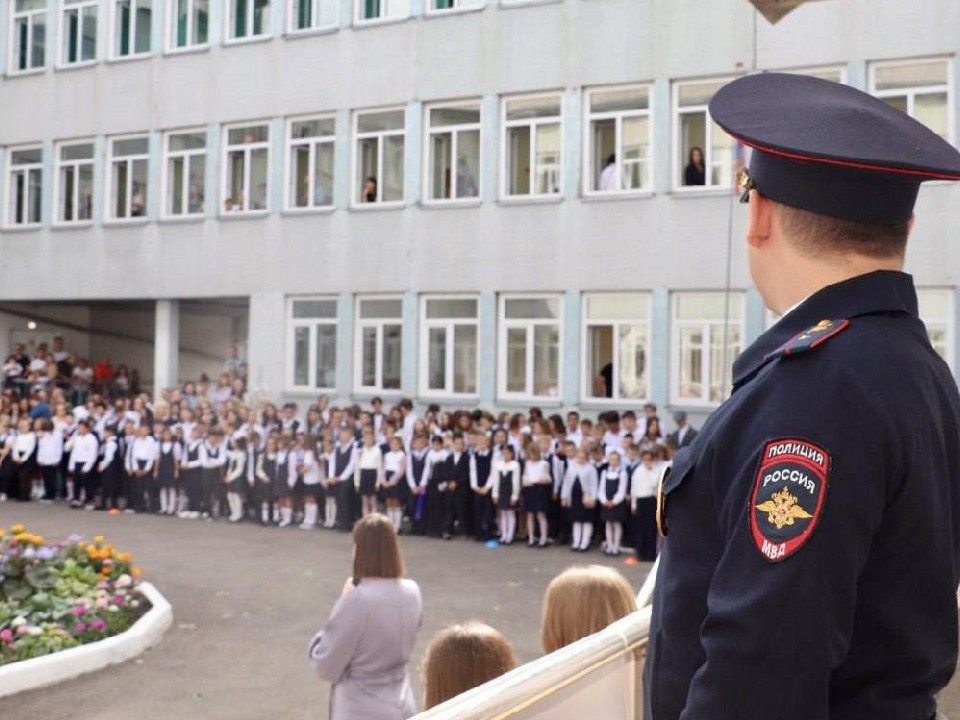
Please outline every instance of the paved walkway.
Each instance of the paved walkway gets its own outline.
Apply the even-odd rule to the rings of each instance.
[[[89,537],[101,533],[123,550],[133,551],[144,571],[174,605],[175,621],[159,646],[136,661],[51,688],[0,700],[0,718],[28,717],[46,720],[261,720],[317,720],[326,717],[327,686],[313,677],[305,660],[306,642],[325,620],[351,570],[350,537],[329,531],[304,532],[147,516],[117,516],[48,506],[0,504],[0,527],[20,521],[52,540],[77,532]],[[627,567],[596,554],[574,556],[563,548],[532,550],[519,546],[489,550],[468,541],[445,542],[405,537],[403,545],[410,575],[420,583],[425,599],[425,620],[414,655],[415,675],[426,643],[437,630],[454,621],[478,617],[500,630],[512,641],[522,662],[540,656],[539,616],[542,593],[551,578],[574,561],[614,564],[639,588],[649,566]],[[941,696],[941,709],[955,720],[960,719],[960,683],[959,679]]]

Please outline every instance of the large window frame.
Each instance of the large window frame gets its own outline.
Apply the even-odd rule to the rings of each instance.
[[[275,4],[281,0],[223,0],[224,31],[223,40],[225,45],[253,42],[269,38],[273,33],[273,13]],[[256,30],[259,22],[259,31]]]
[[[402,106],[387,107],[354,111],[352,115],[351,190],[351,209],[359,209],[401,207],[405,204],[406,138],[406,109]],[[364,143],[376,141],[376,179],[377,189],[376,200],[362,203],[360,199],[368,172],[364,167]],[[385,171],[388,151],[397,154],[397,148],[388,148],[396,138],[400,138],[399,156],[400,160],[399,174],[393,169],[399,180],[399,198],[384,199],[387,186]],[[360,131],[361,118],[369,116],[383,116],[400,112],[404,123],[398,128]]]
[[[48,32],[48,0],[41,0],[42,8],[29,7],[18,9],[18,2],[30,2],[30,0],[9,0],[10,16],[9,56],[7,66],[7,72],[12,75],[19,75],[42,71],[47,63],[47,51],[52,33]]]
[[[181,220],[203,218],[206,208],[206,176],[208,167],[207,156],[207,133],[205,128],[194,128],[168,131],[163,135],[163,159],[161,184],[162,188],[160,218]],[[202,147],[194,147],[171,149],[175,138],[195,138],[200,136],[203,140]],[[194,185],[199,185],[200,194],[198,199],[192,191]],[[194,183],[194,177],[199,174],[199,181]],[[175,212],[178,203],[181,211]]]
[[[336,29],[339,21],[339,0],[287,0],[287,32],[293,34],[305,33]],[[330,16],[327,21],[318,20],[326,16]]]
[[[957,330],[955,289],[947,287],[917,287],[920,320],[924,322],[933,348],[944,360],[951,369],[956,371],[956,334]],[[942,313],[933,312],[933,304],[942,305]]]
[[[583,195],[598,197],[648,194],[653,191],[655,159],[654,132],[654,115],[652,86],[648,83],[594,87],[587,89],[584,94]],[[612,121],[614,125],[615,143],[613,174],[617,187],[609,189],[599,187],[605,168],[602,164],[606,160],[597,156],[595,123],[608,123]],[[635,160],[625,161],[624,142],[624,124],[643,119],[646,123],[646,141],[645,156]],[[645,94],[645,107],[639,108],[594,111],[592,105],[596,96],[635,92]],[[640,175],[643,180],[638,187],[623,187],[625,178],[634,165],[640,168]]]
[[[104,194],[106,199],[104,221],[108,223],[145,221],[147,219],[150,188],[150,137],[147,133],[107,137],[107,159]],[[144,148],[140,151],[130,150],[118,154],[118,147],[123,144],[142,143]],[[138,184],[140,196],[138,201]]]
[[[5,195],[7,199],[6,209],[3,215],[3,227],[10,229],[22,229],[38,227],[42,220],[43,174],[43,148],[39,145],[9,147],[7,150],[6,185]]]
[[[583,402],[634,406],[647,401],[650,396],[652,345],[652,296],[650,292],[587,292],[582,295],[581,326],[582,343],[581,354],[581,398]],[[610,328],[611,397],[597,393],[595,389],[600,373],[591,372],[596,365],[592,360],[595,350],[592,343],[592,329]],[[633,364],[643,363],[639,381],[645,392],[631,396],[626,388],[622,387],[624,376],[622,372],[629,337],[624,334],[641,327],[643,338],[640,358],[634,353]],[[626,307],[633,303],[645,305],[645,310],[628,314],[620,311],[604,312],[611,303]],[[595,314],[592,305],[596,302],[598,306]]]
[[[481,10],[485,7],[486,0],[426,0],[425,13],[428,16],[444,15]]]
[[[562,92],[555,91],[529,94],[502,96],[500,106],[501,124],[500,147],[500,181],[499,196],[502,201],[512,201],[562,199],[564,184],[565,126],[566,122]],[[511,166],[514,161],[514,151],[510,145],[511,131],[527,128],[529,135],[527,154],[527,192],[511,192],[510,187],[513,177]],[[555,100],[557,105],[557,114],[508,120],[510,103],[532,103]],[[557,160],[553,163],[539,163],[537,156],[538,141],[546,126],[556,126],[558,137]],[[541,175],[548,181],[552,178],[555,191],[539,192]]]
[[[242,216],[261,215],[269,213],[271,180],[271,127],[269,121],[256,120],[248,122],[236,123],[223,126],[220,207],[220,216],[244,215]],[[256,207],[251,198],[255,153],[265,153],[263,160],[264,176],[263,207]],[[241,164],[243,176],[240,181],[239,190],[242,200],[239,206],[235,205],[237,201],[233,189],[236,185],[231,164],[231,153],[241,153],[243,160]],[[230,136],[231,132],[241,130],[247,133],[259,133],[260,129],[264,130],[264,139],[259,139],[255,136],[249,141],[245,136],[243,142],[231,143]]]
[[[54,226],[72,227],[88,225],[93,221],[95,161],[96,145],[93,138],[61,141],[54,145]],[[79,157],[65,157],[72,149]],[[69,193],[70,198],[62,197],[62,193]],[[88,193],[82,192],[86,184]],[[69,198],[69,208],[64,204]]]
[[[431,205],[476,204],[482,196],[484,141],[482,126],[482,105],[480,99],[432,103],[424,107],[423,182],[423,203]],[[469,194],[469,186],[460,187],[466,185],[459,172],[459,161],[463,156],[460,150],[468,135],[476,134],[477,152],[473,169],[467,161],[464,177],[472,183],[473,193]],[[477,122],[467,122],[433,125],[434,111],[462,111],[477,112]],[[436,143],[442,143],[446,169],[445,187],[440,190],[441,196],[437,198]],[[445,141],[443,136],[450,136]]]
[[[468,399],[477,399],[479,394],[480,354],[480,297],[475,294],[433,294],[421,296],[420,304],[420,332],[419,377],[420,393],[421,397]],[[432,387],[433,334],[443,335],[443,388]],[[443,302],[473,303],[473,315],[451,313],[432,317],[430,304]],[[458,357],[458,338],[465,329],[473,334],[473,366],[465,369],[462,364],[467,361]],[[457,391],[457,375],[462,370],[467,373],[472,373],[474,389],[470,391]]]
[[[397,22],[411,17],[410,0],[352,0],[354,8],[354,25],[363,26],[382,23]]]
[[[58,59],[57,66],[62,68],[94,65],[98,61],[99,41],[99,0],[57,0],[60,4],[58,16]],[[84,43],[84,32],[89,30],[92,23],[92,48]],[[71,36],[71,28],[76,28],[77,36]]]
[[[354,392],[358,394],[401,394],[403,363],[403,299],[401,295],[358,295],[355,299],[354,364]],[[371,384],[364,384],[365,342],[367,331],[373,331],[374,348],[373,371],[375,382]],[[388,346],[392,342],[400,343],[392,350],[399,357],[395,382],[388,385],[385,374]],[[380,303],[399,303],[401,309],[397,315],[389,315],[372,311],[367,314],[365,306],[367,302]]]
[[[111,60],[131,60],[146,57],[153,53],[152,34],[153,14],[155,10],[162,11],[161,0],[111,0],[110,9],[110,31],[111,43],[109,56]],[[138,16],[146,9],[148,18],[145,27],[138,22]],[[142,48],[142,41],[145,30],[146,48],[137,50],[138,45]]]
[[[723,318],[722,313],[726,303],[723,290],[705,291],[678,291],[671,293],[670,305],[671,311],[670,393],[671,404],[675,406],[704,408],[717,407],[730,395],[733,361],[744,347],[746,328],[746,293],[740,290],[730,290],[729,317]],[[701,337],[700,343],[699,378],[690,380],[700,386],[699,396],[693,397],[680,391],[684,373],[681,366],[684,349],[682,341],[683,331],[687,328],[700,331]],[[720,303],[720,316],[680,319],[678,315],[681,301],[685,298],[696,297]],[[735,342],[728,344],[725,376],[719,378],[719,386],[715,385],[713,375],[717,363],[713,355],[715,350],[720,353],[718,369],[723,370],[723,327],[736,331]],[[719,338],[719,348],[714,348],[714,341]]]
[[[729,77],[675,81],[672,86],[672,111],[673,159],[672,166],[674,192],[697,192],[731,190],[733,186],[735,167],[735,141],[712,120],[708,110],[709,97],[702,101],[681,105],[682,96],[685,89],[703,87],[708,89],[713,86],[713,94],[734,79]],[[694,147],[701,147],[704,155],[704,166],[705,184],[686,185],[684,178],[689,152]],[[698,114],[704,115],[704,140],[702,145],[692,145],[688,149],[684,141],[683,116]],[[722,143],[727,143],[726,153],[728,157],[723,157],[723,144],[718,144],[718,140]]]
[[[307,212],[328,211],[334,209],[333,196],[336,179],[336,116],[331,113],[290,118],[286,121],[285,144],[285,159],[284,210],[288,212]],[[329,184],[325,190],[318,181],[318,163],[321,159],[321,154],[329,160]],[[301,204],[300,166],[297,160],[304,150],[306,154],[307,170],[305,191],[307,200]],[[310,125],[315,125],[318,131],[314,134],[307,134]],[[321,129],[326,125],[330,127],[326,130]],[[318,196],[317,189],[323,194]]]
[[[165,44],[166,52],[171,53],[183,53],[208,48],[210,40],[210,0],[168,0],[167,5],[166,40]],[[182,6],[184,12],[178,12]]]
[[[509,293],[498,296],[498,349],[497,356],[498,398],[505,401],[511,401],[559,403],[563,399],[564,341],[564,308],[563,295],[556,293],[546,293],[526,294]],[[556,326],[556,381],[553,387],[554,393],[536,393],[537,343],[537,329],[551,326]],[[511,330],[525,331],[524,350],[525,354],[523,366],[525,376],[522,390],[511,390],[509,386],[509,372],[511,363],[509,338]],[[545,318],[507,318],[507,305],[513,301],[555,302],[555,317]]]
[[[287,341],[286,386],[289,392],[299,392],[336,391],[337,351],[341,341],[339,322],[339,301],[337,296],[288,296],[286,315]],[[323,309],[319,312],[296,317],[300,305],[306,313],[311,305],[317,305]],[[301,357],[305,362],[304,370],[306,382],[298,382],[298,368]],[[332,367],[324,370],[320,365],[321,358],[332,356]],[[322,344],[331,342],[329,329],[332,328],[332,348],[321,348]],[[326,382],[321,383],[321,369],[326,377]],[[302,339],[306,339],[306,347],[301,346]],[[305,355],[300,352],[305,350]]]
[[[950,57],[927,57],[907,59],[871,62],[868,69],[870,93],[886,102],[898,99],[903,99],[903,107],[898,103],[891,103],[922,123],[926,124],[921,117],[917,117],[917,106],[918,98],[931,97],[944,94],[946,134],[941,136],[948,142],[955,143],[954,74],[954,63]],[[885,70],[918,68],[942,64],[945,70],[943,82],[900,87],[878,90],[878,75]]]

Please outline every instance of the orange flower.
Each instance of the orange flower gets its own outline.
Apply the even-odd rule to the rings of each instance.
[[[26,531],[26,527],[22,524],[17,523],[17,524],[12,525],[10,529],[11,533],[15,535],[20,534]]]
[[[103,543],[105,539],[103,535],[96,535],[94,538],[94,543],[98,544],[102,544]]]
[[[42,546],[44,544],[44,540],[43,536],[38,535],[34,535],[32,539],[34,544],[38,546]]]
[[[142,574],[140,567],[135,565],[131,567],[130,574],[135,578],[140,578]]]
[[[2,528],[0,528],[0,538],[2,538],[6,535],[6,531]]]
[[[132,554],[128,552],[124,552],[117,555],[117,560],[124,563],[129,563],[132,559]]]

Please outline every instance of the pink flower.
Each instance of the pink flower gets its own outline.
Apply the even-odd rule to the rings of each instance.
[[[72,608],[70,613],[77,617],[81,617],[87,613],[87,608],[81,605],[79,605]]]
[[[105,629],[107,625],[105,621],[100,618],[96,618],[91,622],[90,627],[93,630],[97,631],[101,631]]]
[[[108,605],[108,601],[105,597],[101,597],[96,600],[95,605],[97,609],[106,609]]]
[[[74,627],[75,634],[79,634],[85,632],[87,628],[86,624],[82,622],[77,622]]]
[[[9,628],[0,631],[0,641],[7,642],[11,641],[14,638],[13,631]]]
[[[113,601],[114,604],[120,606],[124,604],[125,600],[123,596],[118,594],[114,596]]]
[[[17,628],[17,634],[22,636],[28,634],[30,629],[28,625],[22,625]]]

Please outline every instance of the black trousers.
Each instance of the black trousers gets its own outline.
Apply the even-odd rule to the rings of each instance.
[[[355,486],[352,479],[336,482],[337,512],[336,525],[339,530],[346,532],[351,531],[357,518],[357,495]]]
[[[448,531],[447,526],[452,524],[453,518],[451,498],[451,493],[440,490],[438,486],[432,485],[427,489],[426,521],[426,533],[432,537],[440,537]]]
[[[59,465],[44,465],[40,467],[44,485],[44,500],[52,500],[56,499],[58,492],[58,487]]]
[[[202,470],[195,468],[189,468],[181,471],[181,482],[187,498],[187,510],[193,512],[200,512],[203,505],[203,497],[201,477]]]
[[[101,477],[102,483],[102,492],[101,507],[108,509],[119,509],[119,500],[123,491],[121,474],[117,468],[107,468]]]
[[[469,479],[465,481],[458,481],[457,489],[453,493],[454,512],[457,530],[461,535],[468,536],[475,536],[475,521],[473,509],[473,493],[470,487]]]
[[[87,472],[83,472],[82,468],[78,467],[74,471],[74,481],[73,500],[79,502],[82,493],[84,503],[89,504],[93,503],[99,486],[99,477],[94,468]]]
[[[213,516],[218,509],[222,506],[223,492],[223,484],[221,480],[221,468],[203,468],[201,478],[202,494],[200,511],[207,513]]]
[[[636,513],[635,517],[636,539],[636,556],[639,560],[652,561],[656,559],[657,545],[657,532],[655,514],[656,500],[653,496],[645,498],[638,498],[635,502]]]
[[[474,537],[479,541],[485,541],[494,538],[494,510],[492,500],[489,494],[485,495],[477,493],[473,493]]]
[[[33,480],[36,476],[36,467],[29,464],[25,463],[17,467],[17,489],[16,498],[22,502],[26,502],[30,500]]]

